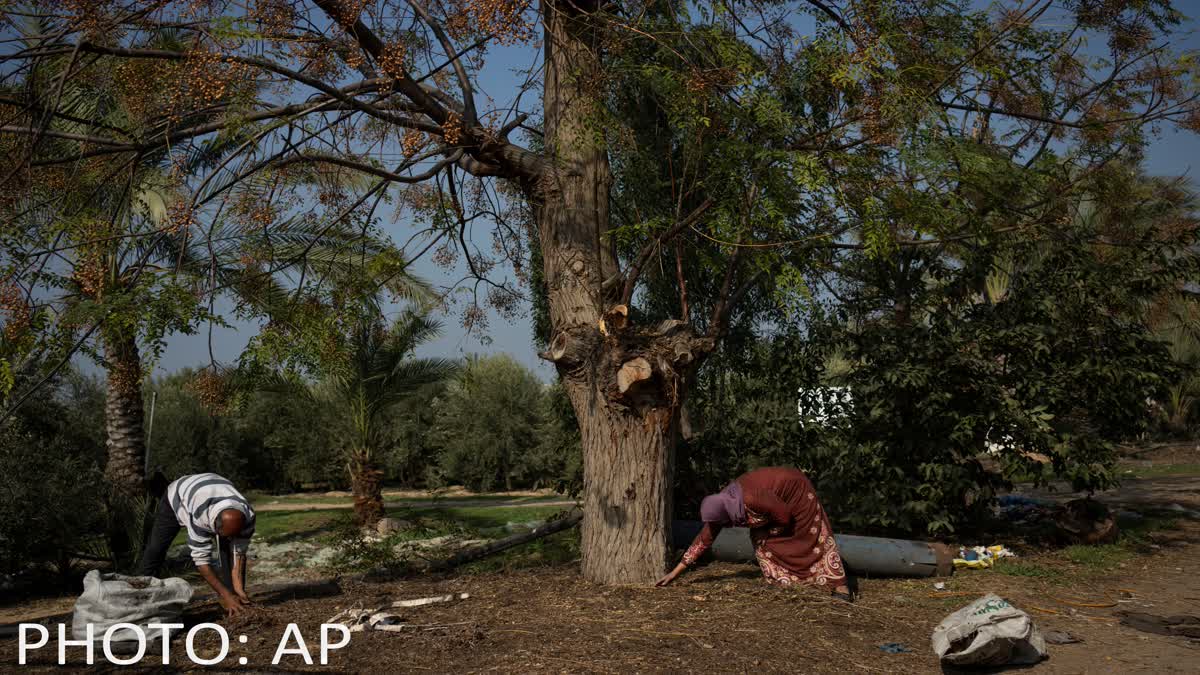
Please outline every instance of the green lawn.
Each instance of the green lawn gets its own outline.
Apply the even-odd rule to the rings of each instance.
[[[564,510],[561,506],[529,507],[503,507],[472,506],[468,507],[455,507],[389,508],[387,516],[417,522],[428,536],[453,532],[472,534],[502,528],[509,523],[524,523],[537,520],[544,520]],[[353,516],[351,509],[315,509],[303,511],[259,511],[256,522],[256,539],[275,542],[294,539],[328,538]],[[180,545],[186,543],[186,532],[181,531],[173,545]]]
[[[412,497],[389,497],[385,495],[385,501],[390,505],[418,504],[439,501],[491,503],[496,502],[531,503],[563,501],[570,499],[566,495],[551,495],[518,497],[499,495],[436,496],[432,494],[428,496]],[[300,493],[296,494],[278,495],[252,491],[247,493],[247,497],[254,505],[280,504],[329,505],[350,504],[353,498]]]
[[[388,515],[397,518],[442,521],[460,524],[464,529],[480,531],[503,527],[508,523],[523,523],[536,520],[543,520],[564,510],[564,507],[557,506],[537,507],[501,507],[473,506],[465,507],[398,508],[389,509]]]
[[[1161,465],[1122,467],[1118,469],[1118,476],[1124,477],[1149,478],[1171,476],[1191,476],[1200,475],[1200,464],[1165,464]]]
[[[257,514],[255,538],[261,541],[277,541],[289,539],[305,539],[328,534],[334,530],[339,520],[352,517],[352,511],[345,509],[321,509],[305,511],[277,511],[261,512]],[[172,545],[180,545],[186,543],[186,530],[181,530]]]

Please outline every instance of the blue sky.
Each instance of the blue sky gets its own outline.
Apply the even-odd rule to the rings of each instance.
[[[473,353],[507,353],[536,372],[546,382],[554,378],[554,371],[549,365],[537,358],[533,344],[529,309],[526,305],[513,321],[493,314],[489,318],[490,344],[484,345],[476,337],[468,336],[459,325],[457,314],[446,315],[444,336],[422,347],[418,353],[423,356],[457,357]],[[520,77],[515,70],[530,68],[541,56],[535,49],[518,47],[494,50],[484,71],[480,73],[478,103],[483,110],[489,94],[499,106],[507,103],[519,87]],[[1147,167],[1152,174],[1195,177],[1200,168],[1200,135],[1165,129],[1153,142],[1148,154]],[[182,368],[203,366],[209,362],[209,338],[207,329],[194,336],[178,335],[171,337],[162,359],[156,368],[156,375]],[[257,332],[257,324],[237,323],[230,328],[212,327],[213,354],[219,362],[234,363],[246,344]],[[416,274],[440,286],[448,285],[463,277],[462,269],[447,271],[423,258],[413,266]],[[397,221],[384,225],[396,241],[402,242],[408,239],[409,229],[407,222]],[[1181,49],[1200,49],[1200,39],[1193,33],[1178,41]],[[525,96],[525,108],[530,109],[531,97],[540,97],[540,93],[532,93]]]

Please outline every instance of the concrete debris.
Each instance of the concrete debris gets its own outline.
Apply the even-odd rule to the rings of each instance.
[[[351,632],[362,632],[368,630],[391,632],[402,632],[406,630],[441,628],[442,624],[417,625],[405,623],[402,615],[387,611],[381,608],[372,609],[352,608],[339,612],[324,623],[345,625]],[[410,608],[468,599],[470,596],[467,592],[398,601],[392,603],[387,607],[396,608]]]
[[[391,603],[390,607],[399,607],[408,608],[441,603],[451,602],[455,600],[465,600],[471,596],[467,593],[458,593],[407,600],[398,601]]]

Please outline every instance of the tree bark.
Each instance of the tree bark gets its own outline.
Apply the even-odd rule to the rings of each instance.
[[[384,473],[377,465],[368,451],[356,450],[351,453],[350,464],[351,484],[356,522],[359,526],[372,527],[382,519],[385,513],[382,492],[382,482]]]
[[[545,135],[548,166],[537,180],[523,183],[537,220],[549,309],[555,338],[545,357],[554,362],[580,424],[584,459],[583,519],[581,536],[582,572],[587,579],[604,584],[645,584],[658,579],[669,563],[675,438],[681,389],[703,354],[711,350],[712,340],[697,338],[690,327],[678,321],[653,328],[630,325],[628,307],[622,307],[620,283],[605,289],[605,281],[619,274],[616,251],[609,233],[609,192],[612,181],[603,130],[595,127],[604,87],[597,31],[590,13],[596,5],[576,0],[543,0],[545,35]],[[621,387],[617,376],[629,361],[639,365],[637,386]]]
[[[616,252],[608,233],[611,173],[601,130],[594,128],[600,101],[602,72],[596,30],[587,3],[562,0],[543,0],[545,35],[545,69],[544,100],[546,153],[550,165],[537,182],[525,186],[537,218],[551,321],[557,336],[564,333],[552,355],[581,427],[584,458],[584,514],[581,537],[583,574],[590,580],[610,584],[649,583],[660,575],[668,562],[672,456],[671,435],[658,423],[647,423],[648,405],[628,406],[612,402],[608,385],[616,377],[612,354],[620,349],[614,334],[600,340],[599,323],[616,299],[603,297],[603,281],[618,272]]]
[[[135,497],[145,492],[145,440],[143,431],[144,409],[142,393],[142,376],[139,350],[134,337],[113,331],[105,337],[107,368],[106,415],[106,437],[107,455],[105,469],[106,482],[115,493],[125,497]]]
[[[609,584],[649,583],[662,574],[668,564],[671,550],[669,537],[672,505],[672,480],[674,465],[673,411],[666,409],[647,417],[644,422],[627,411],[618,409],[595,392],[579,402],[579,395],[587,389],[576,388],[573,396],[580,418],[584,459],[584,514],[581,545],[583,574],[588,580]]]

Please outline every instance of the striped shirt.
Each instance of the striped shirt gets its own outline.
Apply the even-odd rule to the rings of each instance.
[[[255,513],[245,498],[234,487],[230,481],[214,473],[203,473],[181,477],[168,486],[166,495],[180,525],[185,528],[192,559],[198,565],[210,565],[219,558],[218,539],[219,514],[225,509],[235,509],[245,515],[245,526],[238,536],[230,538],[234,553],[245,557],[255,526]]]

